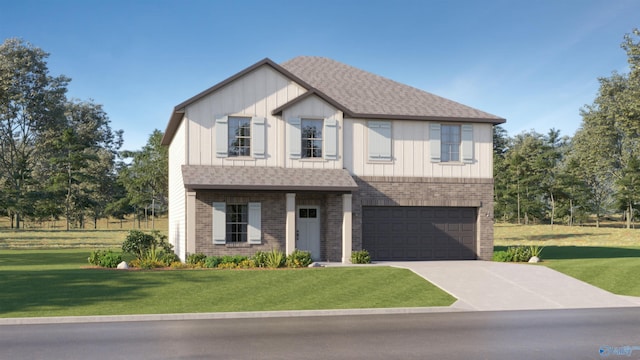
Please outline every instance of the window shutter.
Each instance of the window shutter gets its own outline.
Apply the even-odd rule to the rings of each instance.
[[[228,116],[217,117],[215,123],[216,151],[216,157],[228,157]]]
[[[266,158],[265,143],[265,133],[266,119],[262,117],[253,117],[252,120],[251,146],[253,158]]]
[[[337,120],[333,119],[326,119],[324,122],[324,150],[324,158],[328,160],[338,160],[338,125]]]
[[[220,244],[224,245],[226,242],[226,206],[225,202],[213,202],[212,206],[213,216],[213,244]]]
[[[462,161],[465,163],[473,163],[473,150],[474,146],[473,141],[473,126],[469,124],[465,124],[461,126],[461,143]]]
[[[261,244],[261,203],[257,202],[253,203],[248,203],[248,244]]]
[[[289,124],[289,157],[292,159],[301,159],[301,122],[300,118],[292,118],[288,120]]]
[[[369,160],[391,160],[391,122],[386,122],[370,121],[368,124],[369,128],[368,141]]]
[[[430,124],[430,140],[429,138],[430,145],[430,156],[431,162],[441,162],[441,124]]]

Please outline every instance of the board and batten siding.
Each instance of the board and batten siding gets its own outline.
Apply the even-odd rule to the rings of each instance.
[[[184,185],[181,167],[185,162],[186,129],[184,120],[178,128],[173,138],[168,150],[169,194],[169,241],[174,247],[176,253],[182,261],[186,261],[186,191]]]
[[[190,105],[186,108],[185,121],[188,125],[188,143],[187,164],[192,165],[242,166],[271,166],[284,167],[284,157],[276,155],[277,145],[284,142],[285,127],[282,121],[271,115],[271,111],[306,92],[304,88],[277,72],[268,65],[264,65],[225,86],[217,91]],[[265,144],[267,153],[264,159],[256,159],[248,157],[216,157],[216,139],[215,128],[216,118],[224,115],[235,116],[262,117],[266,119],[265,127],[266,133]]]
[[[493,167],[492,124],[473,124],[473,160],[472,164],[456,163],[440,163],[431,161],[429,142],[431,121],[391,120],[392,154],[392,161],[382,161],[370,160],[368,156],[368,120],[352,119],[346,118],[344,122],[344,167],[351,173],[357,176],[414,177],[471,178],[493,178]]]
[[[285,160],[285,167],[290,168],[343,169],[343,130],[343,113],[316,96],[310,96],[283,111],[283,120],[286,125],[286,130],[283,134],[287,140],[279,143],[278,154],[281,154]],[[336,142],[337,148],[337,159],[333,160],[321,159],[297,159],[291,158],[289,149],[291,136],[291,129],[290,120],[295,118],[300,119],[321,119],[325,121],[332,119],[336,121],[337,127],[337,138],[331,140]],[[323,155],[326,151],[325,145],[328,140],[329,135],[324,128],[323,135]]]

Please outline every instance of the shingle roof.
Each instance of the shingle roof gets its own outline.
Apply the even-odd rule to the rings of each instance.
[[[352,117],[421,119],[469,121],[480,121],[496,123],[501,123],[505,120],[499,117],[441,97],[427,92],[383,77],[327,58],[320,57],[300,56],[280,64],[283,68],[343,106],[348,116]]]
[[[264,167],[230,167],[195,165],[182,165],[183,180],[185,187],[191,189],[266,190],[283,190],[287,191],[300,190],[327,191],[352,191],[357,189],[357,184],[347,171],[342,169],[307,169]]]
[[[376,119],[395,119],[449,121],[484,122],[496,124],[504,123],[505,119],[499,117],[412,87],[327,58],[319,57],[300,56],[279,65],[266,58],[181,103],[174,108],[161,143],[166,146],[170,144],[181,122],[186,107],[256,69],[262,66],[269,66],[306,89],[306,93],[274,110],[274,114],[278,114],[283,110],[307,96],[318,96],[345,113],[345,117]]]

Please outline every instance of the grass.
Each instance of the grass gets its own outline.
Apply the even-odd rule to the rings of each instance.
[[[505,250],[507,246],[518,245],[540,245],[545,247],[541,255],[544,265],[573,277],[613,293],[623,295],[640,296],[640,261],[640,230],[611,227],[577,227],[541,225],[533,225],[523,226],[504,224],[497,224],[494,228],[496,251]]]
[[[0,250],[0,317],[16,317],[94,315],[247,311],[406,307],[447,306],[455,302],[454,298],[408,270],[385,267],[344,267],[289,270],[183,270],[161,271],[123,271],[85,268],[88,250]]]

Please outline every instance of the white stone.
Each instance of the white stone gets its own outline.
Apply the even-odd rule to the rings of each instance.
[[[530,258],[528,262],[531,263],[538,263],[542,260],[539,257],[535,256],[534,256]]]
[[[323,267],[320,263],[314,262],[312,263],[307,267],[312,268],[319,267]]]
[[[124,261],[120,262],[117,266],[117,269],[127,269],[129,268],[128,264]]]

